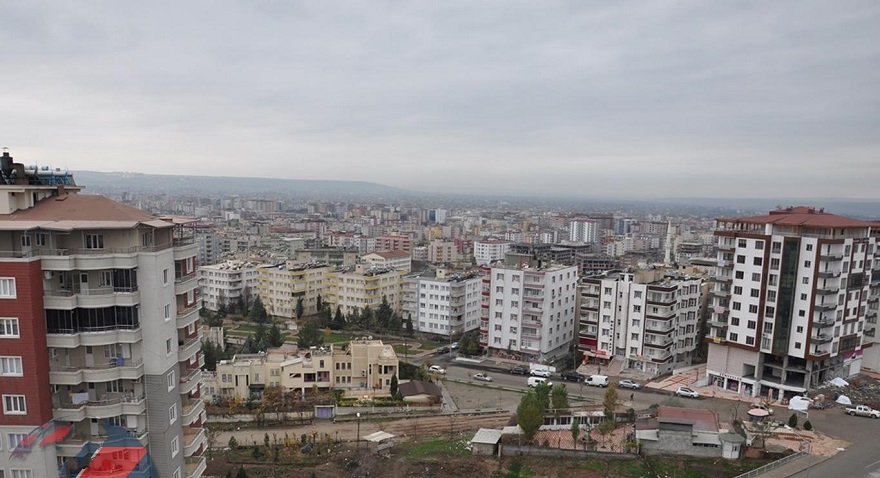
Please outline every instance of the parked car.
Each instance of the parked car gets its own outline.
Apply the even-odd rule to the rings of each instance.
[[[566,381],[579,382],[583,381],[586,377],[574,370],[570,370],[562,373],[561,378]]]
[[[550,378],[551,374],[552,373],[548,370],[544,369],[533,369],[535,370],[531,370],[530,375],[537,377]]]
[[[446,374],[446,370],[443,368],[437,365],[433,365],[429,367],[428,372],[431,373]]]
[[[529,375],[529,371],[528,367],[521,365],[519,365],[514,367],[509,370],[509,373],[513,374],[524,375]]]
[[[609,383],[609,379],[608,376],[600,375],[591,375],[583,382],[586,384],[592,386],[603,387],[607,387]]]
[[[849,407],[845,409],[846,413],[852,416],[859,416],[868,417],[876,419],[880,418],[880,411],[871,408],[865,405],[859,405],[855,407]]]
[[[773,415],[774,413],[774,409],[762,403],[755,403],[750,407],[753,409],[758,409],[766,411],[769,415]]]
[[[618,388],[636,389],[636,390],[641,388],[640,384],[632,380],[627,379],[618,381]]]
[[[437,354],[443,355],[441,354],[446,354],[450,353],[450,348],[448,347],[443,347],[437,350]]]
[[[451,345],[451,350],[456,350],[458,348],[459,344],[458,342],[453,342]]]
[[[677,387],[679,388],[675,391],[675,395],[682,397],[699,398],[699,393],[687,387]]]
[[[477,373],[473,375],[473,379],[480,381],[491,382],[493,380],[491,376],[486,375],[482,373]]]
[[[532,388],[536,387],[539,383],[545,383],[548,387],[552,387],[553,383],[546,378],[542,377],[533,376],[529,377],[527,383],[528,387]]]

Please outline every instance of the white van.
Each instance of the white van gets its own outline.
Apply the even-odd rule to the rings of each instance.
[[[586,379],[584,383],[591,386],[603,387],[607,387],[609,383],[609,377],[602,375],[592,375]]]
[[[547,378],[533,376],[528,378],[528,387],[532,388],[536,387],[539,383],[545,383],[549,387],[553,386],[552,382],[549,382]]]

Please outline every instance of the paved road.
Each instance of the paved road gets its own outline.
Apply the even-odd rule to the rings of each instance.
[[[793,476],[799,478],[820,478],[825,477],[858,478],[865,477],[880,478],[880,446],[878,446],[878,437],[880,437],[880,421],[861,417],[851,417],[843,414],[840,408],[810,412],[810,420],[816,428],[831,436],[837,437],[851,442],[850,446],[830,459]]]

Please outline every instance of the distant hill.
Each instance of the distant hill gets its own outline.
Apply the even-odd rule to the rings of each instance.
[[[276,194],[288,196],[317,198],[354,197],[392,198],[412,194],[408,191],[375,183],[361,181],[311,180],[198,176],[166,175],[118,172],[73,171],[74,178],[78,186],[85,186],[87,193],[131,192],[136,193],[165,193],[173,195],[193,194],[207,196],[250,195],[271,195]]]

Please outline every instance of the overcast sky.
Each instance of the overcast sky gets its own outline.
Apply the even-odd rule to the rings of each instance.
[[[371,181],[415,190],[622,197],[880,197],[880,1],[575,1],[223,2],[197,2],[0,2],[0,142],[20,161],[86,170]]]

